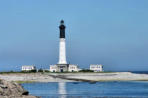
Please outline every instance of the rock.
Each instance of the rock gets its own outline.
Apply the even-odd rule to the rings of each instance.
[[[29,92],[27,91],[25,91],[21,94],[24,95],[29,95]]]
[[[15,82],[9,82],[4,80],[0,80],[0,98],[38,98],[34,96],[30,96],[28,91],[27,91],[19,84]]]

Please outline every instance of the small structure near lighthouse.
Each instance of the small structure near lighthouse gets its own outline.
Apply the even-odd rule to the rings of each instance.
[[[90,70],[94,71],[95,72],[102,72],[103,70],[103,65],[99,64],[91,64],[90,66]]]
[[[66,28],[64,24],[64,22],[65,21],[61,20],[59,28],[60,30],[60,34],[59,39],[60,37],[59,46],[59,59],[58,64],[52,65],[50,65],[50,71],[53,72],[71,72],[78,71],[78,66],[73,64],[68,64],[66,60],[66,45],[65,32],[65,28]]]

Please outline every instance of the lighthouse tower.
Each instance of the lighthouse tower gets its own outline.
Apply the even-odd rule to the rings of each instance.
[[[66,48],[65,35],[65,28],[66,28],[64,24],[64,22],[65,21],[61,20],[59,28],[60,30],[60,34],[59,39],[60,37],[59,48],[59,60],[58,64],[67,64],[66,57]]]
[[[50,72],[69,72],[67,71],[71,72],[75,72],[79,71],[79,69],[77,65],[71,64],[67,64],[66,57],[66,48],[65,33],[65,28],[66,28],[64,24],[64,22],[62,19],[60,22],[59,31],[60,29],[59,43],[59,59],[58,63],[54,65],[50,65]]]

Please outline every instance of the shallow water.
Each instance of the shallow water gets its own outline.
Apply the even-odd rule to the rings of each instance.
[[[146,81],[131,81],[119,82],[113,81],[115,82],[98,82],[94,83],[84,82],[60,82],[40,83],[26,83],[22,84],[23,87],[30,92],[31,95],[40,96],[43,98],[95,98],[107,96],[108,97],[114,97],[119,96],[123,98],[128,97],[144,98],[142,97],[148,98],[148,82]]]

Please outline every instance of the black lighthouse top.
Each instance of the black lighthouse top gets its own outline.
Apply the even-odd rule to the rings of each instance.
[[[65,28],[66,28],[64,24],[64,22],[65,21],[61,20],[59,28],[60,30],[60,38],[65,38]]]

